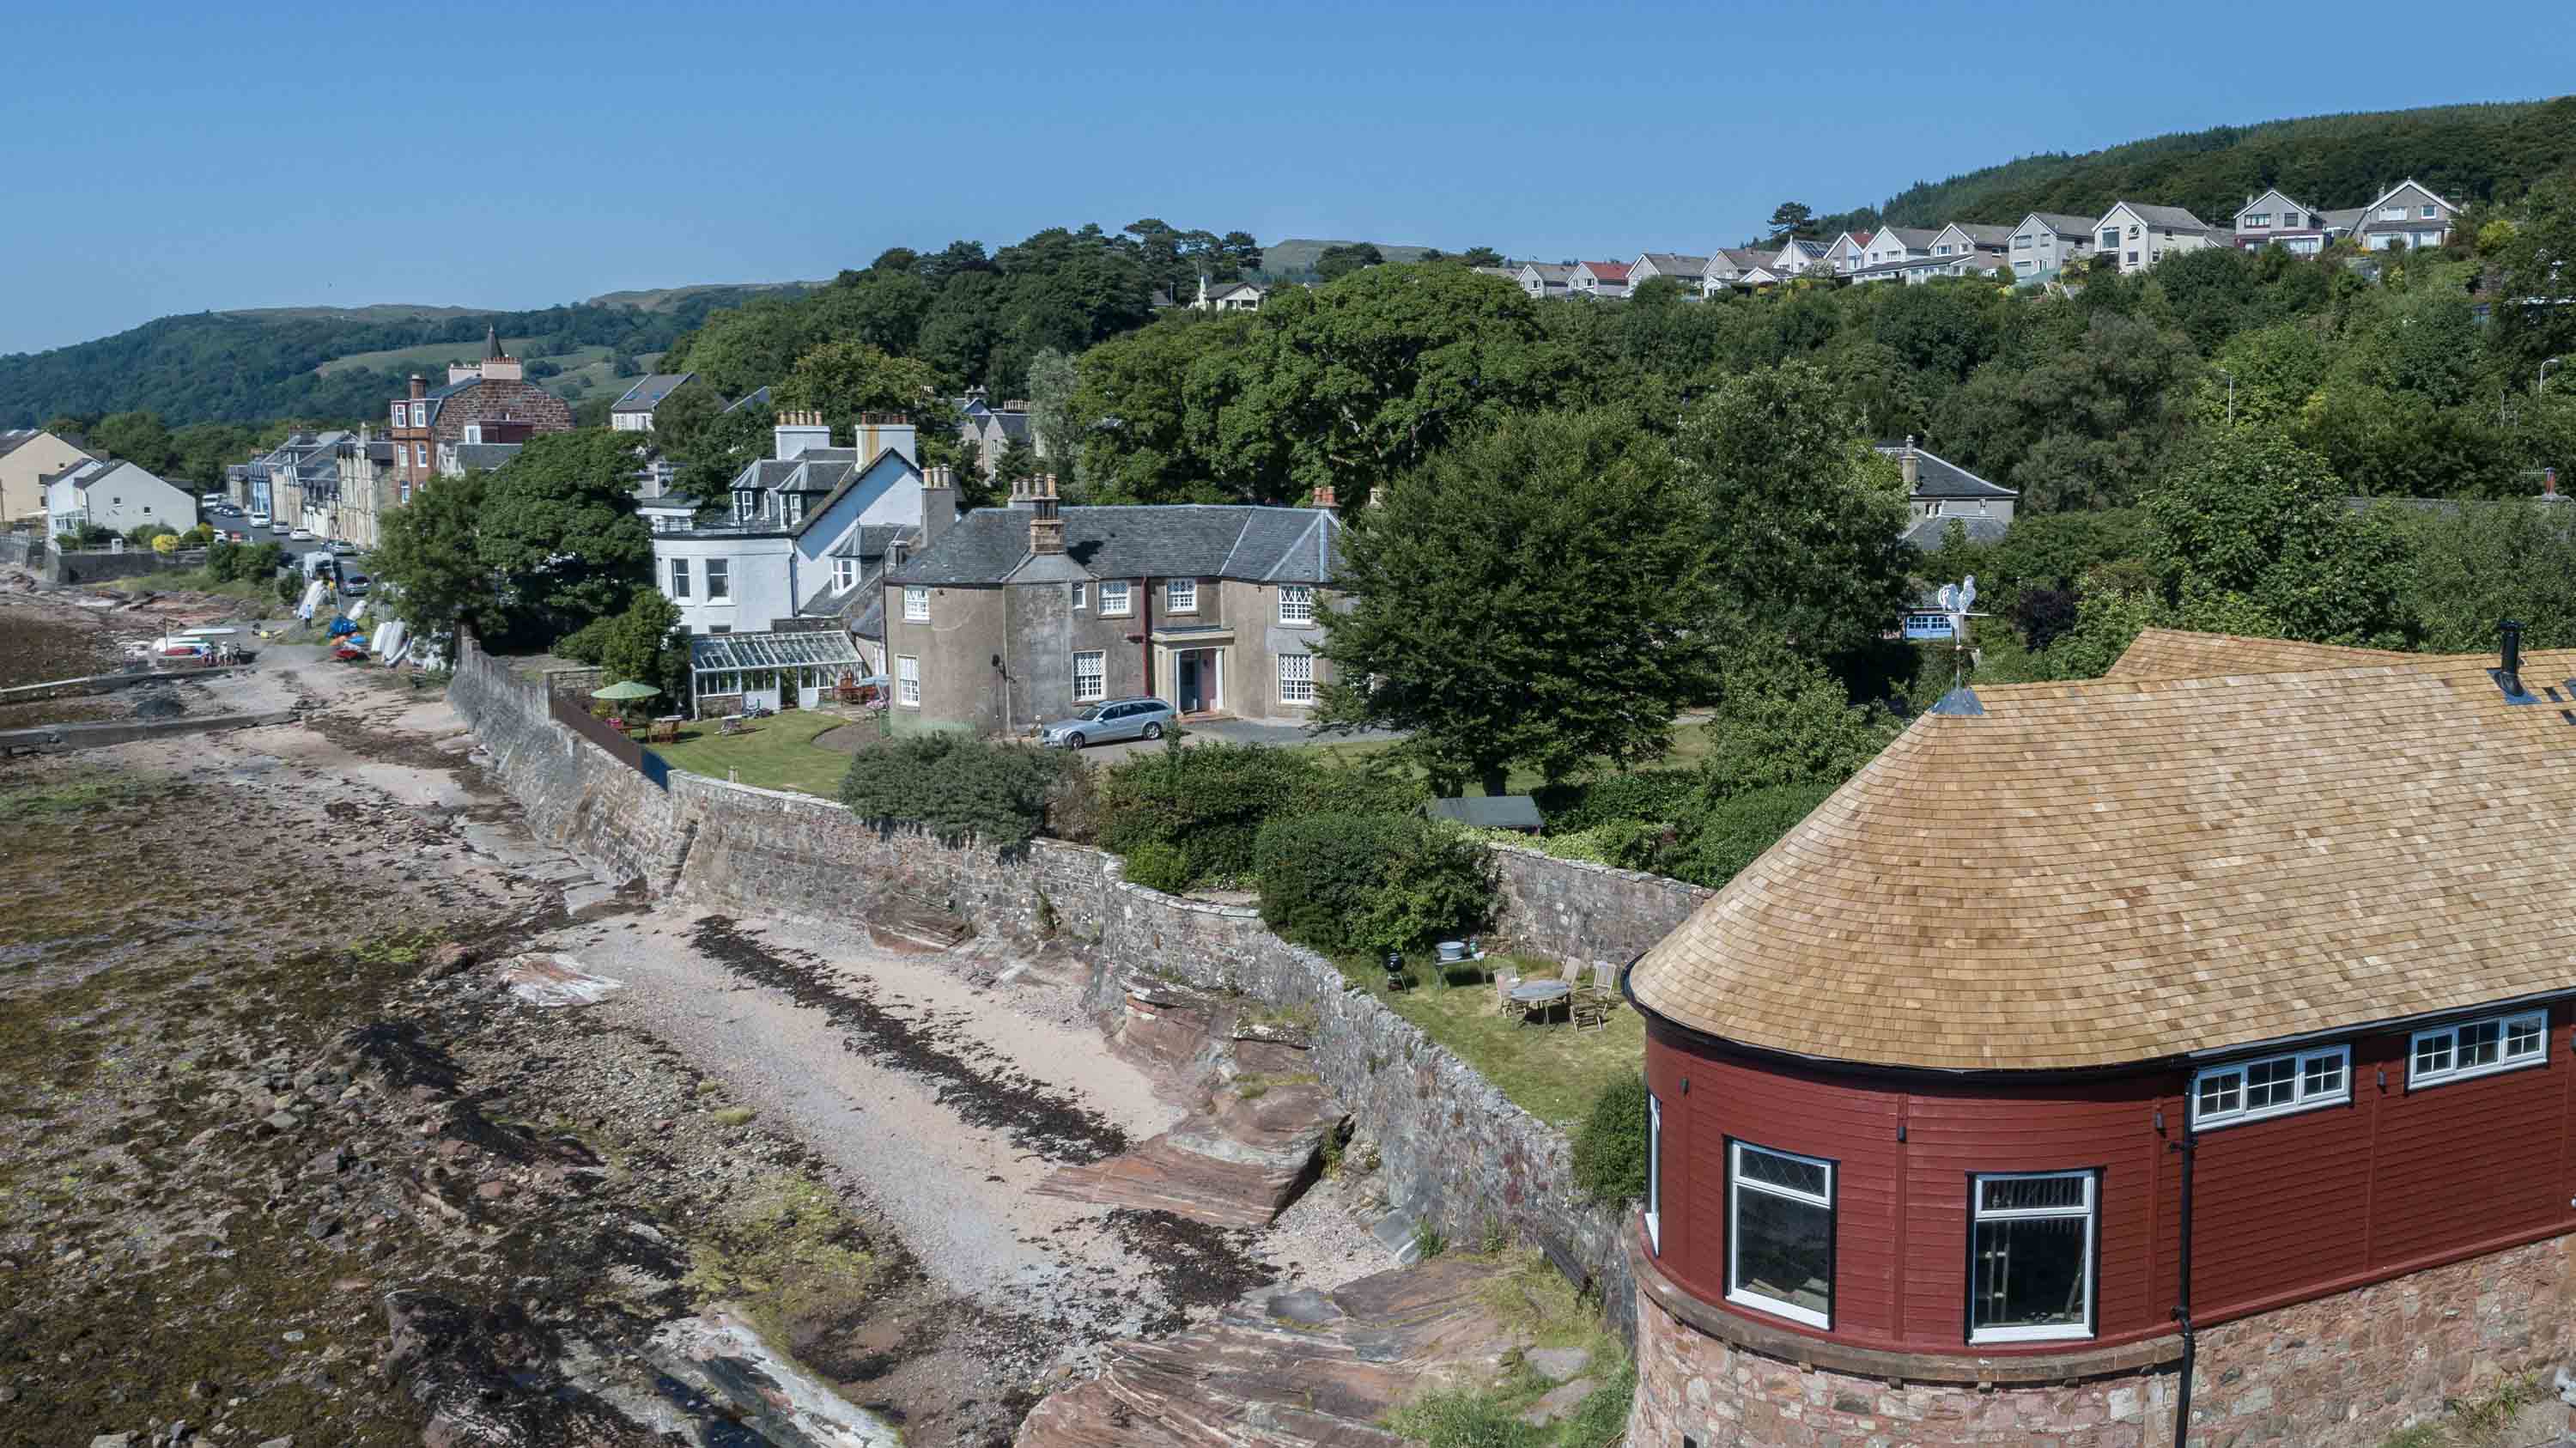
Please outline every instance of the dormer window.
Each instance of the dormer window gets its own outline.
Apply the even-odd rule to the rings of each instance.
[[[749,521],[758,515],[758,494],[747,490],[736,492],[736,516],[739,521]]]

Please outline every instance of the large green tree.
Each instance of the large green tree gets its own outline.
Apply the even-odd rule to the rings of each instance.
[[[780,408],[820,410],[839,436],[847,436],[862,413],[899,413],[912,418],[925,433],[954,429],[953,409],[937,392],[936,379],[930,367],[919,359],[898,357],[866,343],[840,341],[823,343],[804,353],[774,394]]]
[[[2251,610],[2271,626],[2247,631],[2310,641],[2388,647],[2403,647],[2415,634],[2410,556],[2393,522],[2382,513],[2352,511],[2347,490],[2328,463],[2275,429],[2251,427],[2208,429],[2196,435],[2171,473],[2145,500],[2150,525],[2146,559],[2169,603],[2194,627],[2215,614],[2241,621]]]
[[[1472,779],[1497,795],[1515,765],[1558,780],[1598,761],[1631,766],[1664,753],[1674,712],[1707,696],[1719,649],[1707,534],[1665,448],[1617,412],[1517,414],[1459,442],[1392,486],[1350,533],[1337,585],[1350,607],[1323,613],[1332,680],[1324,690],[1323,722],[1411,730],[1401,750],[1424,765],[1443,794]]]
[[[1832,654],[1864,646],[1889,627],[1909,599],[1911,558],[1900,539],[1909,511],[1897,464],[1873,452],[1832,379],[1812,364],[1795,363],[1742,375],[1691,407],[1674,442],[1695,512],[1711,539],[1714,580],[1732,623],[1797,640],[1806,649]]]
[[[445,644],[461,622],[488,636],[502,625],[491,572],[479,549],[479,531],[490,474],[471,469],[460,477],[438,479],[417,490],[409,503],[384,515],[379,546],[368,560],[395,615],[420,637]]]
[[[531,614],[554,633],[568,632],[625,607],[635,588],[651,583],[651,538],[632,501],[639,461],[635,435],[601,429],[539,435],[487,480],[475,535],[477,556],[498,581],[502,598],[511,609]]]

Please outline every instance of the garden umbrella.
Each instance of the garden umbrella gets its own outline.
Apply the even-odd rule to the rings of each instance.
[[[654,697],[661,692],[658,688],[635,681],[625,681],[593,692],[591,696],[596,699],[620,702]]]

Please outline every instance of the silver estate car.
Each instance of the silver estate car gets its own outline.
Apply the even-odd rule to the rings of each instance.
[[[1154,697],[1109,700],[1086,708],[1073,717],[1041,725],[1040,738],[1043,745],[1079,749],[1088,744],[1138,739],[1158,740],[1177,717],[1172,705]]]

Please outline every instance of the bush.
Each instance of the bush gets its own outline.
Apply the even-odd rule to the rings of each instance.
[[[216,539],[209,543],[205,570],[210,578],[218,582],[232,581],[240,576],[240,569],[246,550],[240,545],[226,539]]]
[[[1191,884],[1191,872],[1186,853],[1177,846],[1158,841],[1148,841],[1138,845],[1125,856],[1124,875],[1129,882],[1151,889],[1176,894],[1184,892]]]
[[[1276,818],[1260,829],[1254,854],[1263,920],[1277,933],[1332,955],[1378,954],[1465,932],[1491,916],[1495,888],[1490,857],[1483,844],[1464,831],[1412,816],[1319,814]]]
[[[1724,885],[1817,807],[1839,787],[1838,782],[1816,781],[1773,786],[1710,802],[1701,812],[1681,823],[1670,856],[1657,864],[1662,873],[1713,888]]]
[[[1701,795],[1701,779],[1696,772],[1679,768],[1615,774],[1580,785],[1557,786],[1543,791],[1540,800],[1550,834],[1583,832],[1613,821],[1673,821],[1688,813]]]
[[[1613,1079],[1596,1098],[1589,1113],[1576,1132],[1571,1147],[1571,1170],[1576,1186],[1593,1200],[1614,1206],[1642,1198],[1646,1188],[1647,1157],[1648,1092],[1641,1074],[1632,1073]]]
[[[1255,838],[1265,822],[1326,787],[1319,779],[1325,768],[1311,754],[1257,745],[1209,744],[1143,752],[1108,770],[1101,783],[1101,844],[1122,855],[1132,855],[1138,847],[1156,842],[1185,850],[1192,884],[1244,878],[1252,873]]]
[[[1068,753],[944,732],[888,740],[857,752],[845,777],[841,797],[862,819],[918,823],[946,840],[972,839],[989,847],[1004,848],[1025,843],[1045,825],[1045,804],[1063,772],[1084,767]]]

